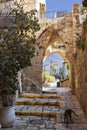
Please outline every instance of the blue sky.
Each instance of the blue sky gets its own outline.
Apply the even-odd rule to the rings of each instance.
[[[72,10],[72,5],[75,3],[80,3],[81,5],[82,1],[83,0],[46,0],[46,4],[47,12],[50,11],[60,11],[65,10],[69,12],[73,11]]]
[[[63,57],[60,57],[62,56],[57,53],[53,53],[52,55],[48,56],[44,62],[44,65],[46,65],[45,68],[45,70],[50,72],[50,63],[52,60],[55,65],[56,63],[57,74],[59,70],[59,68],[63,66],[63,61],[64,61]],[[43,67],[44,67],[44,66],[43,65]]]

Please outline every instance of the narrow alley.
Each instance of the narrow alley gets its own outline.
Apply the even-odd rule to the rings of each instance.
[[[71,94],[71,92],[70,88],[59,88],[54,85],[56,84],[44,84],[43,88],[43,92],[42,97],[45,97],[45,98],[31,98],[33,97],[26,98],[26,96],[22,97],[19,98],[16,103],[19,102],[19,105],[16,105],[15,110],[17,115],[16,116],[16,121],[14,127],[3,129],[1,130],[87,130],[87,122],[83,112],[75,96]],[[68,123],[68,128],[64,123],[63,114],[66,109],[68,109],[68,108],[72,109],[79,117],[77,117],[73,115],[73,121]],[[20,112],[30,112],[28,111],[36,113],[35,112],[42,114],[43,113],[56,113],[58,117],[58,123],[55,116],[54,117],[50,117],[53,115],[49,114],[46,117],[42,115],[43,116],[38,115],[40,116],[32,115],[34,116],[28,115],[29,116],[24,116],[23,113],[20,116]],[[40,102],[35,105],[27,105],[26,101],[27,102]],[[25,102],[25,105],[20,105],[20,101],[23,102]],[[39,105],[36,105],[41,102],[45,102],[45,104]],[[52,105],[53,102],[57,102],[57,106],[56,104]],[[60,103],[61,109],[58,105],[58,101]],[[47,97],[51,97],[50,98],[46,98],[47,95]],[[46,104],[48,101],[48,105],[46,105]],[[27,94],[24,94],[21,96],[25,95]],[[62,98],[58,98],[59,96]],[[27,95],[29,95],[28,92]],[[50,101],[51,104],[49,104]],[[53,98],[51,98],[52,96]],[[54,98],[55,96],[56,98]]]

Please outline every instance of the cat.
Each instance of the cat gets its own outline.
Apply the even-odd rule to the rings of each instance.
[[[63,115],[64,117],[64,122],[68,128],[69,119],[71,122],[72,120],[72,114],[73,114],[78,117],[78,116],[72,109],[69,109],[65,110],[65,111]]]

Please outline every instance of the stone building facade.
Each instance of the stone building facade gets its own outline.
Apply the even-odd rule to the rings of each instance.
[[[0,5],[0,13],[5,13],[9,12],[11,8],[14,8],[15,4],[14,6],[14,2],[16,2],[20,3],[21,6],[23,6],[24,11],[28,11],[36,9],[37,11],[37,17],[40,18],[44,18],[45,17],[46,7],[46,0],[1,0]]]

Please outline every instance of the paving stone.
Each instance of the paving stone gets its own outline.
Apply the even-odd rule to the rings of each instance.
[[[45,124],[41,125],[40,124],[39,128],[45,128]]]
[[[30,104],[29,108],[26,109],[25,107],[21,110],[24,111],[31,111],[32,112],[37,111],[38,112],[42,112],[42,106],[37,106],[39,105],[31,106]]]
[[[26,127],[26,129],[24,130],[39,130],[39,128],[37,127]]]
[[[56,130],[52,128],[53,129],[49,128],[51,129],[47,128],[42,128],[39,130]]]
[[[16,128],[25,129],[27,125],[27,123],[23,122],[17,122],[16,124]]]
[[[55,125],[54,124],[45,125],[47,126],[45,127],[50,129],[51,127],[51,129],[54,128]]]
[[[36,120],[43,118],[39,116],[29,116],[29,120],[38,119]]]

